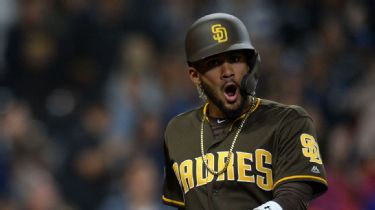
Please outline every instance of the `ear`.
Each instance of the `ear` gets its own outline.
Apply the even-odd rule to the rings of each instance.
[[[201,83],[200,79],[200,75],[198,71],[193,67],[189,67],[188,70],[189,75],[191,80],[195,85],[199,85]]]

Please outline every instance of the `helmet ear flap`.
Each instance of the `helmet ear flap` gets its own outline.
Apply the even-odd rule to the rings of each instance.
[[[259,55],[255,50],[253,55],[249,57],[248,62],[249,68],[249,72],[245,75],[243,77],[241,81],[241,88],[240,86],[241,91],[248,95],[255,96],[255,91],[259,77],[260,77],[260,57]]]
[[[249,68],[250,71],[253,69],[257,62],[261,62],[256,60],[260,59],[259,58],[259,55],[256,50],[249,50],[247,54],[248,58],[247,56],[247,62],[249,66],[250,70]]]

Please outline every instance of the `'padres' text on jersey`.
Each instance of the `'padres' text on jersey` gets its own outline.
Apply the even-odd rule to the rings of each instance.
[[[204,185],[213,181],[232,181],[253,183],[262,189],[268,191],[272,190],[273,183],[272,172],[272,155],[268,150],[258,149],[253,153],[243,152],[238,151],[232,154],[227,170],[222,174],[215,176],[204,169],[203,161],[201,156],[193,159],[189,159],[185,160],[179,164],[175,162],[172,167],[181,186],[183,187],[184,193],[187,193],[190,189]],[[218,152],[206,154],[209,166],[212,168],[218,168],[220,169],[224,167],[226,159],[228,155],[228,151],[220,151]]]

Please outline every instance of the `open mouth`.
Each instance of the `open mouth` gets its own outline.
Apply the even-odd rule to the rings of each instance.
[[[237,97],[237,91],[238,89],[236,85],[234,84],[229,84],[224,87],[224,93],[225,97],[228,102],[232,102],[232,103],[236,101]]]

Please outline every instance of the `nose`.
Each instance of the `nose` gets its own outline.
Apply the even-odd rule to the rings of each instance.
[[[224,62],[223,63],[221,67],[222,72],[221,77],[221,79],[226,79],[234,77],[234,72],[230,63],[226,61]]]

